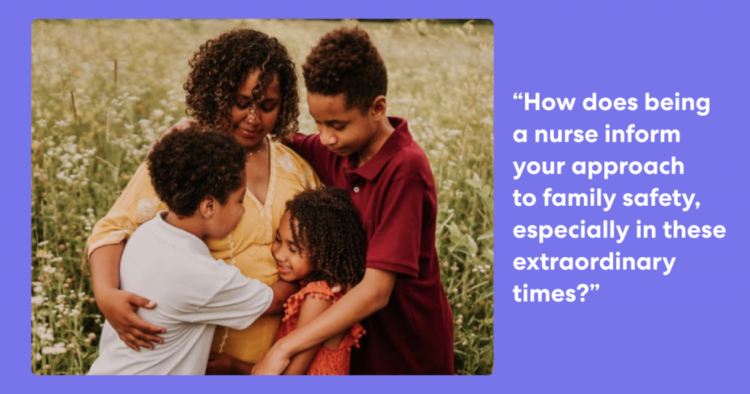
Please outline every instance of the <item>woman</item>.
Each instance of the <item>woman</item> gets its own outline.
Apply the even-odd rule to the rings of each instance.
[[[222,130],[235,137],[246,151],[247,188],[244,201],[246,212],[235,231],[224,239],[207,239],[206,243],[215,258],[237,266],[243,274],[271,285],[279,280],[276,264],[271,253],[271,244],[285,210],[285,203],[302,190],[319,186],[320,181],[306,162],[277,140],[297,130],[298,100],[296,71],[287,51],[277,40],[257,31],[239,28],[203,44],[190,61],[191,71],[185,85],[188,113],[207,129]],[[97,223],[87,244],[95,295],[99,308],[118,333],[121,339],[136,351],[140,347],[150,348],[162,340],[156,335],[164,330],[140,319],[133,311],[139,307],[153,308],[156,304],[137,295],[119,290],[119,262],[127,239],[137,226],[150,219],[165,206],[155,195],[146,166],[142,164],[113,207],[104,218]],[[260,318],[246,330],[236,331],[221,327],[217,329],[212,348],[214,355],[209,363],[209,373],[230,373],[249,372],[248,365],[257,362],[273,343],[281,316]],[[296,287],[289,285],[289,294],[296,292]]]

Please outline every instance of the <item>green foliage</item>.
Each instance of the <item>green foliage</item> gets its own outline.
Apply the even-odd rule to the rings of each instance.
[[[32,370],[38,374],[85,374],[96,356],[98,338],[103,320],[94,302],[92,288],[84,258],[84,244],[95,222],[106,213],[146,155],[150,144],[185,114],[183,84],[189,70],[187,60],[203,42],[225,30],[238,26],[259,29],[281,40],[299,65],[322,34],[348,21],[121,21],[36,21],[32,27]],[[403,21],[390,23],[362,23],[378,47],[389,70],[388,114],[407,118],[415,140],[424,148],[432,165],[439,201],[437,243],[444,286],[454,313],[456,370],[462,374],[490,374],[493,367],[494,288],[493,129],[493,33],[491,25],[443,24],[433,21]],[[300,130],[314,133],[315,125],[308,113],[304,89],[301,85]]]

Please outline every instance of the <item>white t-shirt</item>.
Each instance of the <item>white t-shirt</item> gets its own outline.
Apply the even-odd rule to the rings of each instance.
[[[137,374],[158,375],[203,375],[205,371],[216,324],[239,330],[245,329],[269,308],[273,299],[273,291],[260,281],[247,278],[236,268],[212,257],[206,245],[196,236],[166,223],[163,218],[164,212],[160,212],[156,217],[140,226],[127,242],[120,264],[121,289],[148,298],[158,304],[154,309],[139,308],[137,314],[149,323],[167,328],[167,332],[161,335],[165,344],[156,344],[153,350],[143,348],[137,352],[127,347],[110,324],[105,322],[100,343],[99,356],[88,373],[92,375],[133,375]]]

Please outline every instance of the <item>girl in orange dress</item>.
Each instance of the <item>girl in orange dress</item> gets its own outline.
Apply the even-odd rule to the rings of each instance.
[[[332,291],[331,286],[355,286],[362,278],[365,271],[364,241],[365,237],[359,216],[347,192],[336,188],[303,191],[287,204],[287,211],[282,218],[272,248],[280,278],[289,282],[300,281],[302,289],[290,297],[285,305],[286,310],[277,334],[277,340],[287,335],[297,327],[307,324],[327,309],[344,295]],[[358,322],[354,327],[327,340],[317,347],[312,348],[293,357],[283,374],[332,375],[348,375],[350,368],[350,352],[352,347],[359,347],[359,340],[365,332]]]

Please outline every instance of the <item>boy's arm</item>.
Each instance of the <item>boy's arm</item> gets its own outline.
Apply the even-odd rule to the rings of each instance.
[[[279,279],[271,288],[273,292],[273,300],[270,306],[263,314],[263,316],[280,314],[284,312],[284,305],[290,297],[298,291],[299,291],[299,284],[287,282]]]
[[[296,153],[308,162],[323,183],[330,186],[332,180],[330,175],[334,168],[333,163],[336,159],[334,154],[320,142],[318,134],[305,135],[301,133],[297,133],[292,136],[291,142],[286,144]]]
[[[308,324],[293,331],[287,336],[276,342],[269,351],[258,363],[253,370],[253,374],[279,374],[287,367],[292,356],[320,344],[329,338],[348,329],[361,320],[386,306],[396,281],[396,273],[372,268],[368,268],[362,281],[343,297],[327,310]]]
[[[218,354],[212,353],[209,358],[206,374],[211,375],[251,375],[254,365],[240,360],[225,354]],[[303,303],[300,312],[297,328],[306,325],[332,305],[326,300],[309,297]],[[293,357],[289,365],[286,369],[283,374],[288,375],[305,375],[310,365],[317,353],[319,346],[315,346],[305,351],[300,353]],[[298,291],[299,287],[295,285],[281,280],[271,287],[274,292],[274,304],[276,301],[276,293],[282,289],[295,288],[294,292]],[[277,287],[279,283],[283,284]]]
[[[314,319],[331,307],[332,303],[324,299],[319,298],[307,297],[302,304],[300,311],[299,318],[296,330],[311,323]],[[288,367],[284,370],[283,375],[306,375],[310,365],[317,354],[321,345],[318,344],[293,356],[290,361]]]

